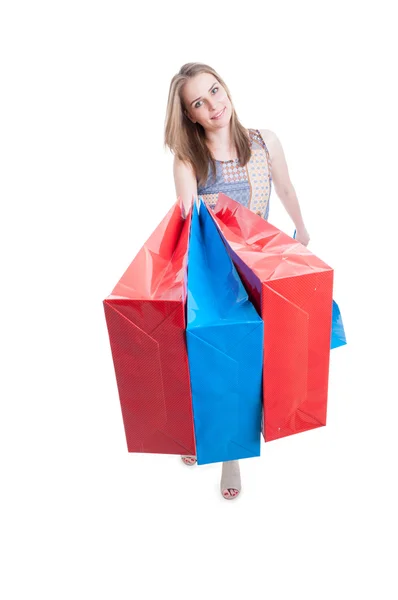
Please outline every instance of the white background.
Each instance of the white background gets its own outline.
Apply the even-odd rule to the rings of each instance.
[[[397,598],[396,563],[397,361],[396,277],[397,191],[396,44],[393,2],[191,2],[23,2],[4,0],[0,8],[1,279],[2,327],[1,411],[2,599],[147,599],[152,598],[266,598],[273,599]],[[102,303],[148,237],[175,201],[171,154],[163,148],[163,128],[170,80],[183,63],[193,61],[210,63],[226,81],[242,125],[272,129],[280,138],[311,239],[309,248],[335,269],[335,293],[344,321],[349,345],[332,351],[327,427],[262,445],[262,457],[241,462],[243,490],[237,502],[226,502],[219,493],[220,465],[186,468],[177,456],[128,454]],[[269,221],[291,235],[294,227],[273,190]]]

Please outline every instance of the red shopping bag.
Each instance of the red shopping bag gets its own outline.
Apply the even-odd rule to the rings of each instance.
[[[332,305],[333,270],[305,247],[245,207],[220,192],[217,203],[211,213],[223,237],[232,259],[253,303],[264,321],[263,404],[263,434],[265,442],[326,425]]]
[[[185,332],[186,324],[185,308],[187,289],[187,265],[189,233],[192,211],[184,221],[182,217],[180,203],[177,201],[138,253],[111,293],[103,302],[126,436],[128,451],[154,453],[195,455],[195,447],[191,395]]]

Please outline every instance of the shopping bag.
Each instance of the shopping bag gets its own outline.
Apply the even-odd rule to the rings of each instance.
[[[254,305],[264,321],[263,400],[263,435],[266,442],[326,425],[332,305],[333,269],[306,248],[250,210],[220,192],[216,206],[209,212],[218,227],[230,256],[233,261]]]
[[[193,210],[188,259],[187,338],[197,457],[198,465],[251,457],[260,455],[262,396],[263,322],[249,299],[246,291],[226,250],[217,228],[211,217],[205,204],[200,200],[199,211],[195,203]]]
[[[128,451],[170,454],[195,454],[193,421],[186,342],[186,297],[188,244],[191,214],[184,220],[181,213],[181,205],[178,199],[159,225],[140,250],[111,293],[103,302],[126,436]]]
[[[347,344],[345,332],[341,315],[339,307],[337,303],[333,299],[332,314],[332,324],[331,345],[331,349],[333,349]]]
[[[346,344],[346,337],[342,319],[340,310],[338,305],[333,299],[332,306],[332,318],[331,337],[330,348],[333,349],[342,346]],[[293,235],[293,239],[296,239],[296,229]]]

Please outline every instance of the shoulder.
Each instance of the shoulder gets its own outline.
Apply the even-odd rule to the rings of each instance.
[[[190,179],[194,177],[196,178],[195,170],[189,161],[185,161],[179,158],[175,154],[173,161],[173,169],[174,175]]]
[[[173,162],[173,168],[174,170],[183,171],[194,171],[192,166],[188,160],[183,160],[176,156],[178,155],[174,155]]]
[[[193,167],[189,161],[182,160],[175,156],[173,163],[173,171],[174,179],[177,190],[178,195],[183,194],[188,190],[189,192],[189,197],[194,193],[197,187],[197,177],[196,172]]]
[[[279,143],[280,143],[278,138],[274,131],[267,129],[259,129],[259,131],[271,155],[272,154],[273,154],[277,148],[278,144]]]

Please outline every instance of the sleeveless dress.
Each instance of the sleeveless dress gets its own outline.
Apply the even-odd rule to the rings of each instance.
[[[267,220],[269,212],[269,202],[272,184],[271,162],[268,150],[259,130],[249,129],[251,156],[249,161],[245,166],[241,166],[238,158],[225,161],[216,161],[216,177],[214,181],[209,163],[209,174],[205,185],[198,187],[198,196],[212,209],[216,205],[218,193],[221,192],[248,208],[260,216]]]

